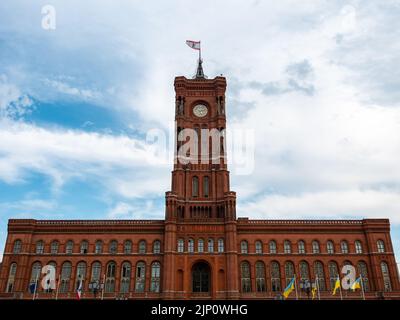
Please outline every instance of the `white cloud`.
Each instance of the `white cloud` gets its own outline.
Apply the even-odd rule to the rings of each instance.
[[[84,100],[96,100],[101,98],[101,93],[93,90],[80,88],[76,88],[69,85],[68,83],[57,80],[51,79],[44,79],[44,84],[50,86],[54,88],[60,93],[73,96],[80,98]]]
[[[13,203],[6,202],[1,204],[0,206],[3,208],[9,208],[21,210],[26,211],[41,211],[46,210],[46,211],[54,209],[56,207],[56,203],[54,200],[32,199],[27,199],[16,202],[11,202]]]
[[[240,206],[240,215],[253,218],[266,219],[340,219],[356,218],[358,219],[367,218],[390,218],[392,223],[396,224],[400,224],[400,192],[396,192],[388,190],[377,191],[369,190],[365,191],[355,190],[342,190],[338,191],[314,192],[310,193],[286,195],[266,195],[261,197],[255,201],[250,201]]]
[[[114,207],[110,209],[107,215],[108,219],[145,219],[154,218],[154,205],[151,200],[147,200],[143,203],[134,205],[124,202],[120,202],[116,203]]]
[[[117,136],[95,133],[89,133],[77,130],[53,129],[48,129],[22,123],[17,123],[6,120],[0,120],[0,179],[8,183],[14,183],[23,182],[26,173],[30,171],[38,172],[51,177],[56,188],[61,187],[65,181],[71,178],[92,178],[100,180],[104,186],[114,179],[121,179],[127,182],[136,175],[136,170],[147,168],[149,175],[161,165],[156,159],[150,146],[140,140],[121,135]],[[138,182],[135,188],[139,194],[146,193]],[[143,186],[145,191],[149,191],[149,187]],[[148,176],[143,178],[150,180]]]

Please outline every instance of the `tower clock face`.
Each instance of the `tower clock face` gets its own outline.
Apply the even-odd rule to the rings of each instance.
[[[208,110],[206,106],[201,104],[196,105],[193,109],[193,112],[195,116],[199,117],[203,117],[207,115]]]

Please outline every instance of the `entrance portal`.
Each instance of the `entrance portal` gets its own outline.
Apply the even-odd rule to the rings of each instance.
[[[192,288],[193,292],[198,292],[205,293],[210,291],[210,287],[211,287],[210,283],[211,279],[210,267],[206,263],[202,262],[199,262],[194,265],[192,269]]]

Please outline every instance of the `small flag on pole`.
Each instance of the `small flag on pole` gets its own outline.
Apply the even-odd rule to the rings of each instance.
[[[339,289],[339,290],[341,289],[341,285],[339,275],[335,282],[335,285],[333,289],[332,295],[336,295],[337,290]]]
[[[361,275],[359,278],[354,281],[350,288],[354,291],[357,289],[361,289]]]
[[[317,287],[316,286],[312,288],[312,300],[314,300],[316,296],[317,292]]]
[[[284,290],[283,295],[286,300],[290,294],[294,289],[295,291],[295,277],[293,277],[293,278],[288,285]]]
[[[186,44],[190,47],[195,50],[201,50],[200,47],[200,41],[198,41],[186,40]]]

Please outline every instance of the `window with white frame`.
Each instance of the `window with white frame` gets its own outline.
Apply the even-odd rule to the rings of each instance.
[[[198,242],[198,252],[200,252],[200,253],[204,252],[204,241],[203,239],[199,239]]]
[[[223,253],[224,251],[224,239],[220,238],[219,240],[218,238],[218,251],[219,253]]]
[[[255,246],[256,254],[261,254],[263,253],[262,242],[260,241],[256,241]]]
[[[355,241],[355,250],[357,254],[362,254],[363,252],[362,244],[361,241],[357,241],[359,240]]]
[[[247,254],[248,252],[248,242],[244,240],[242,241],[241,242],[241,253],[243,254]]]
[[[193,253],[194,251],[194,241],[191,237],[188,241],[188,252]]]
[[[284,253],[286,254],[290,254],[291,252],[291,242],[289,240],[285,240],[287,241],[284,241]]]
[[[213,253],[214,251],[214,240],[212,239],[208,239],[208,251],[209,253]]]
[[[306,252],[305,248],[305,244],[304,241],[300,240],[298,243],[298,253],[301,254],[305,254]]]
[[[178,252],[183,253],[184,251],[184,240],[182,239],[178,239],[177,250]]]

